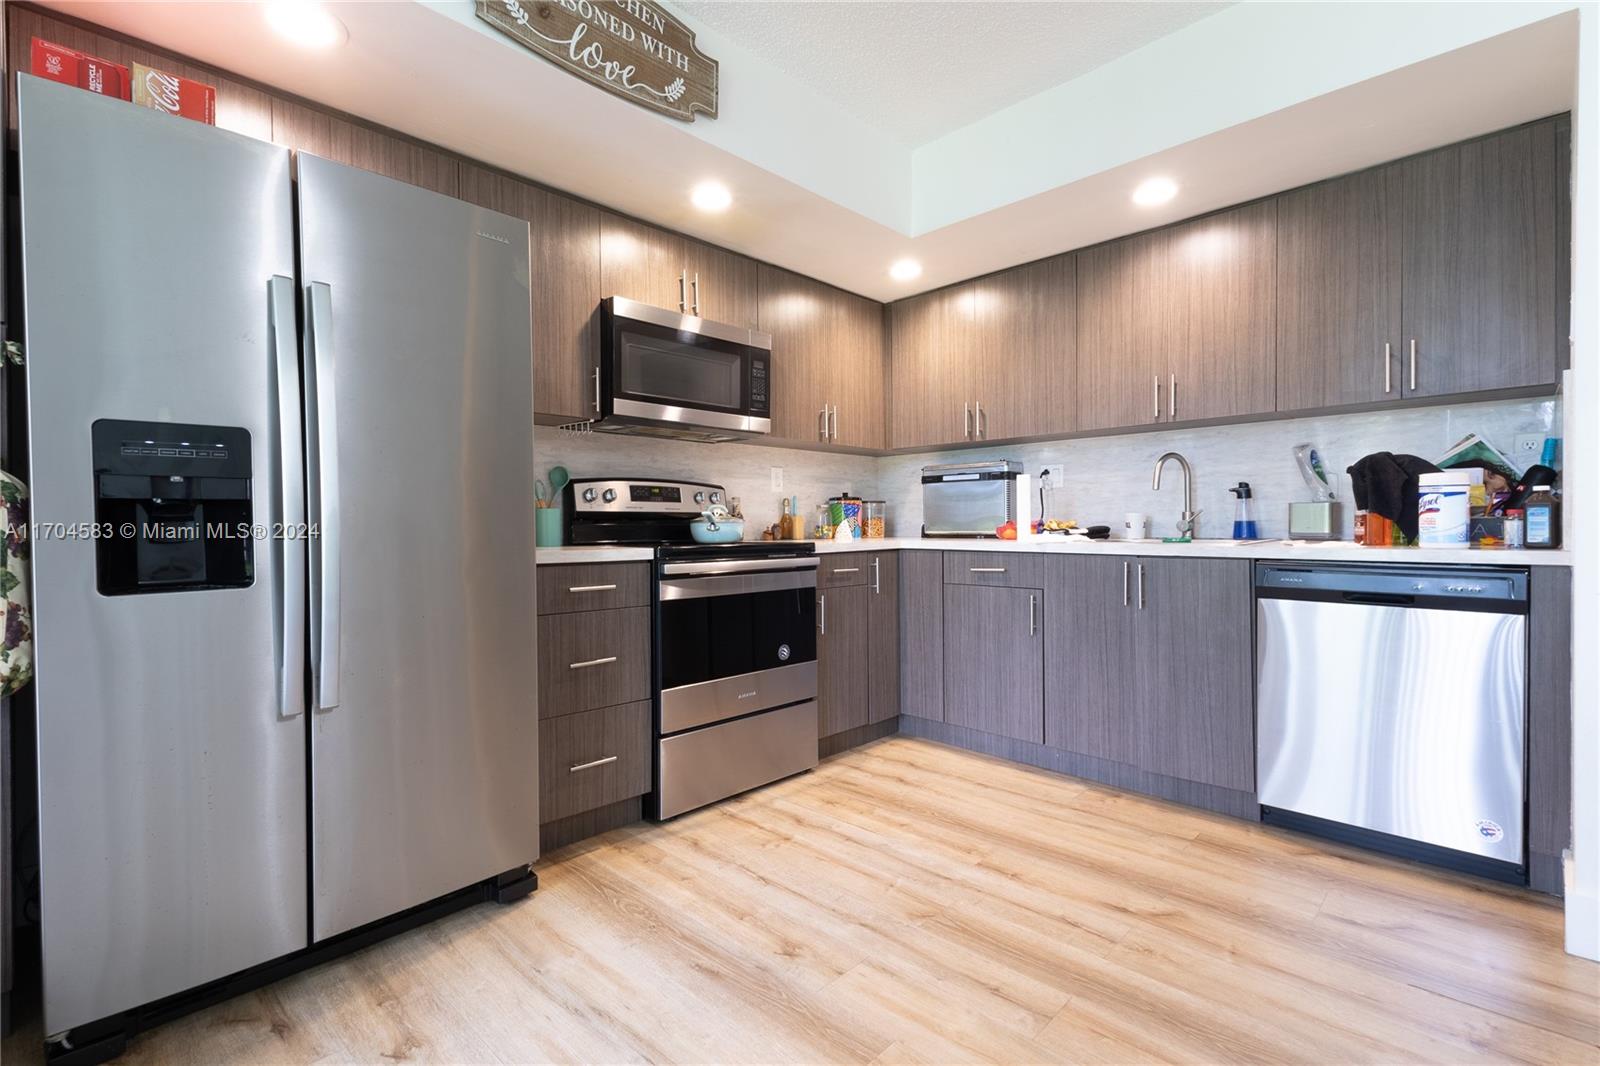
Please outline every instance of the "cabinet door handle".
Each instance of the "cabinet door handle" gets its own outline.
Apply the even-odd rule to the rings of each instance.
[[[1153,379],[1153,420],[1159,420],[1161,415],[1160,401],[1161,395],[1159,375],[1156,375]]]
[[[611,755],[598,759],[583,763],[572,765],[569,769],[569,773],[574,773],[595,768],[617,762],[619,757],[615,755]]]
[[[828,409],[826,405],[819,410],[818,421],[818,440],[824,442],[827,440],[828,426],[827,418],[828,414]]]
[[[1006,567],[969,567],[969,572],[974,573],[1006,573]]]
[[[975,436],[979,439],[986,439],[986,432],[985,417],[981,407],[981,402],[974,401],[974,422]]]
[[[692,285],[693,300],[692,302],[693,312],[696,316],[700,315],[699,292],[699,284],[698,273],[693,274]]]
[[[1169,376],[1169,419],[1176,419],[1176,386],[1175,373]]]
[[[614,655],[595,659],[571,663],[568,668],[574,670],[588,668],[614,663],[618,661],[618,657]]]
[[[846,568],[833,568],[832,572],[836,574],[853,573],[859,572],[860,568],[858,567],[850,567]]]
[[[831,409],[829,436],[833,441],[837,441],[838,437],[838,409],[836,404]]]
[[[1125,560],[1123,564],[1122,597],[1122,606],[1126,609],[1130,604],[1130,563]]]
[[[680,312],[687,312],[688,308],[687,283],[687,271],[680,271],[679,281],[680,289],[680,293],[679,306]]]
[[[593,372],[594,390],[594,410],[597,415],[601,410],[601,373],[600,368],[597,364]]]
[[[1029,602],[1029,633],[1030,637],[1037,635],[1037,596],[1031,593],[1028,598]]]
[[[881,579],[880,562],[879,558],[875,557],[872,561],[873,585],[874,594],[881,594]]]
[[[1411,338],[1410,342],[1409,357],[1409,389],[1414,392],[1417,388],[1417,342],[1416,338]]]
[[[1384,391],[1387,396],[1392,390],[1392,346],[1391,342],[1385,342],[1383,349],[1383,363]]]
[[[1142,562],[1137,565],[1137,592],[1138,610],[1145,610],[1146,601],[1145,590],[1145,566]]]
[[[973,434],[970,402],[964,404],[964,411],[963,434],[965,439],[972,439]]]
[[[610,591],[616,590],[618,586],[614,584],[604,584],[580,586],[572,586],[568,588],[569,593],[580,593]]]
[[[818,630],[820,635],[825,635],[825,595],[818,595]]]

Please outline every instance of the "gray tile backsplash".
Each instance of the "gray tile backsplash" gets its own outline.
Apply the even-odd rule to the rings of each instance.
[[[1230,536],[1235,501],[1227,490],[1242,480],[1252,484],[1261,536],[1286,536],[1288,502],[1310,499],[1291,454],[1295,445],[1308,442],[1318,449],[1344,506],[1344,536],[1349,538],[1353,509],[1346,467],[1374,451],[1410,452],[1431,460],[1468,433],[1480,433],[1509,455],[1517,435],[1561,436],[1560,398],[1500,401],[1313,417],[1225,426],[1163,430],[1113,436],[888,456],[883,458],[805,451],[751,444],[704,444],[600,434],[572,434],[540,427],[535,437],[541,471],[561,462],[577,476],[695,477],[722,484],[743,502],[750,537],[777,519],[782,496],[797,495],[808,521],[818,502],[843,490],[889,501],[889,535],[917,536],[921,526],[920,468],[927,464],[991,457],[1016,458],[1035,477],[1046,463],[1062,466],[1064,486],[1047,494],[1047,515],[1118,528],[1126,511],[1150,514],[1154,535],[1171,535],[1181,507],[1181,478],[1170,468],[1159,493],[1150,490],[1153,460],[1165,451],[1179,451],[1192,462],[1201,536]],[[784,490],[771,490],[771,467],[784,468]]]

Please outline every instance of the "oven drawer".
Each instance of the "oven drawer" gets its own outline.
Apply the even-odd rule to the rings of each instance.
[[[620,706],[601,708],[551,719],[540,723],[540,820],[542,824],[647,793],[651,786],[651,703],[647,700]]]
[[[685,733],[657,741],[660,777],[655,816],[665,819],[816,766],[818,761],[817,708],[815,701],[810,701]]]
[[[817,588],[822,589],[870,584],[871,578],[873,553],[866,552],[837,554],[829,553],[819,556],[819,564],[817,572]]]
[[[1043,588],[1043,554],[1020,549],[1001,551],[963,552],[946,552],[944,560],[945,570],[944,581],[948,584],[981,585],[1028,588]]]
[[[581,612],[551,616],[540,620],[538,639],[539,716],[545,719],[650,698],[650,611],[647,606],[615,610]]]
[[[537,603],[540,616],[649,605],[651,576],[649,563],[568,564],[547,564],[537,568]]]

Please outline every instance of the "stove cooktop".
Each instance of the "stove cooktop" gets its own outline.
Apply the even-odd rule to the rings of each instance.
[[[663,544],[656,547],[655,555],[658,560],[708,559],[725,558],[779,558],[815,554],[815,545],[808,541],[745,541],[725,544]]]

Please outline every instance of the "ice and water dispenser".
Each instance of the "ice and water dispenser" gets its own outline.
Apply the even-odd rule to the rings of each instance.
[[[97,587],[102,594],[115,595],[244,587],[253,581],[250,438],[243,428],[102,419],[92,425],[95,498]]]

